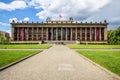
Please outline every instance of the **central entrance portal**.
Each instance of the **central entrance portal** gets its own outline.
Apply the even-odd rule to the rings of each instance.
[[[61,28],[58,28],[58,40],[61,40]]]
[[[70,28],[62,28],[58,27],[60,28],[48,28],[48,40],[54,40],[52,41],[59,40],[70,40],[71,38],[70,34],[71,36],[71,32]]]

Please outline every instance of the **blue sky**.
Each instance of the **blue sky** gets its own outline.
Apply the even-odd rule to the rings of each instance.
[[[31,21],[38,22],[36,21],[40,22],[45,21],[46,18],[49,17],[53,20],[59,20],[59,15],[62,15],[62,20],[66,20],[70,18],[68,17],[73,17],[74,21],[93,22],[103,22],[105,19],[109,23],[108,28],[109,29],[116,29],[119,25],[120,27],[120,8],[119,6],[120,0],[0,0],[0,31],[6,31],[10,33],[11,33],[11,27],[10,22],[13,20],[20,22],[23,21],[27,22],[25,21],[33,22]]]

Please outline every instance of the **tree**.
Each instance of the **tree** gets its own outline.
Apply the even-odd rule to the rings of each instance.
[[[116,29],[118,30],[110,30],[107,32],[108,38],[108,44],[120,44],[120,26]]]
[[[120,44],[120,26],[119,26],[116,31],[115,36],[116,34],[117,44]]]
[[[0,43],[4,44],[5,43],[9,43],[9,38],[4,38],[2,34],[0,32]]]
[[[108,31],[107,35],[108,33],[108,43],[111,44],[115,44],[116,41],[115,36],[115,31],[113,30],[109,30],[111,31]]]
[[[4,40],[4,38],[2,34],[0,32],[0,42],[1,44]]]

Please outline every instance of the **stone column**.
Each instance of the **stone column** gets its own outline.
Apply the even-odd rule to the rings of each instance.
[[[51,40],[53,40],[53,26],[51,29],[52,34],[51,32]]]
[[[61,27],[61,40],[63,40],[63,36],[62,34],[63,30],[62,32],[63,29]]]
[[[96,26],[95,28],[95,42],[96,40]]]
[[[87,28],[85,28],[85,42],[87,39]]]
[[[21,32],[22,30],[22,38],[21,38],[23,42],[23,40],[24,36],[23,38],[24,34],[23,29],[24,31],[23,26]]]
[[[56,28],[56,40],[58,40],[58,28]]]
[[[24,41],[24,33],[25,35],[24,31],[24,27],[22,27],[22,33],[23,31],[22,37],[22,41]]]
[[[66,41],[67,39],[67,26],[66,28]]]
[[[46,40],[48,40],[48,28],[46,28]]]
[[[26,31],[27,29],[26,34],[26,39],[28,42],[29,31],[28,33],[29,30],[28,29],[30,28],[26,27]]]
[[[82,41],[82,28],[80,28],[80,41]]]
[[[36,35],[37,37],[37,41],[38,39],[38,27],[36,28],[37,30]]]
[[[72,39],[72,27],[71,29],[71,41]]]
[[[25,30],[26,36],[26,41],[28,41],[28,27],[26,27],[26,32]]]
[[[91,30],[91,26],[90,29],[90,41],[92,40],[91,33],[92,35]]]
[[[107,38],[107,27],[105,27],[104,30],[104,39],[106,42]]]
[[[32,29],[32,42],[33,40],[33,34],[34,30],[33,32],[33,26]]]
[[[17,27],[17,41],[19,41],[19,27]]]
[[[43,41],[43,28],[42,26],[41,38]]]
[[[77,28],[76,26],[75,35],[75,40],[77,40]]]
[[[99,39],[101,42],[101,26],[99,29]]]

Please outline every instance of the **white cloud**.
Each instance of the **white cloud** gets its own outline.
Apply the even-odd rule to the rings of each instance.
[[[18,19],[16,18],[10,18],[9,20],[10,24],[13,20],[16,22],[18,22]]]
[[[37,10],[38,8],[47,9],[45,8],[49,7],[49,5],[54,1],[52,0],[30,0],[32,1],[28,2],[29,6],[34,6]]]
[[[0,26],[10,26],[10,24],[2,22],[0,22]]]
[[[8,4],[1,2],[0,3],[0,9],[3,10],[11,11],[17,9],[23,9],[27,7],[27,6],[24,0],[14,0],[14,1]]]
[[[27,16],[26,18],[25,16],[24,21],[29,21],[30,20]]]
[[[16,18],[10,18],[9,20],[10,24],[13,20],[16,22],[20,22],[21,23],[23,21],[27,21],[31,20],[27,17],[23,18],[25,19],[20,20]]]
[[[67,18],[72,17],[76,20],[82,20],[87,18],[92,15],[93,15],[93,13],[99,10],[109,3],[112,0],[14,0],[14,1],[8,4],[6,4],[2,2],[0,2],[0,9],[5,10],[11,11],[17,9],[23,9],[27,7],[27,6],[32,6],[36,8],[34,9],[42,8],[40,9],[44,9],[35,15],[39,17],[39,18],[44,20],[45,19],[47,18],[45,17],[50,17],[54,19],[60,19],[58,18],[60,13],[63,17],[62,19],[66,19]],[[28,2],[28,5],[27,4]]]
[[[93,15],[94,12],[98,11],[110,2],[112,0],[56,0],[52,1],[54,0],[49,0],[47,3],[46,0],[32,0],[31,5],[34,5],[35,7],[38,7],[43,9],[44,10],[36,14],[40,19],[46,19],[46,17],[50,17],[54,19],[60,19],[58,18],[60,13],[63,17],[63,19],[64,19],[68,18],[72,16],[75,20],[82,20],[87,18],[92,15]],[[37,4],[36,6],[35,5],[36,4]]]
[[[108,27],[108,29],[116,29],[116,26],[117,28],[120,24],[120,6],[119,8],[120,4],[119,5],[120,1],[120,0],[114,0],[116,1],[112,0],[111,1],[111,2],[103,8],[96,12],[94,13],[96,14],[92,15],[85,20],[86,21],[102,21],[106,19],[109,24]]]

